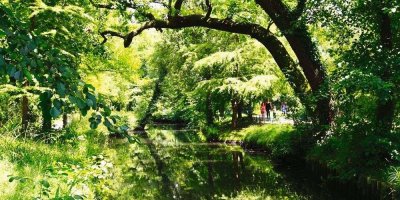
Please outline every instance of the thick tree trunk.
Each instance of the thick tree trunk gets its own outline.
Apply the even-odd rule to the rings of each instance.
[[[42,130],[43,132],[47,132],[51,131],[52,125],[52,117],[50,113],[51,108],[52,104],[51,100],[52,94],[49,92],[42,92],[44,93],[40,94],[40,104],[42,115]]]
[[[241,100],[238,105],[238,120],[239,122],[242,118],[243,114],[243,108],[244,104],[243,106],[243,101]]]
[[[271,18],[288,41],[295,54],[298,59],[303,72],[314,94],[325,93],[324,95],[318,95],[319,97],[316,107],[317,108],[316,113],[320,125],[330,125],[333,117],[333,110],[330,104],[331,96],[329,87],[323,88],[327,91],[322,91],[324,83],[328,86],[326,70],[324,68],[320,60],[320,56],[313,42],[309,33],[308,33],[306,25],[299,21],[298,17],[300,16],[302,8],[304,10],[304,1],[298,1],[301,3],[294,13],[280,0],[255,0]]]
[[[378,98],[377,103],[376,116],[376,120],[378,124],[379,130],[382,133],[389,133],[393,126],[393,122],[395,113],[396,103],[395,97],[392,94],[391,98],[382,97]],[[381,12],[380,29],[380,39],[384,49],[386,52],[390,52],[393,48],[393,36],[391,26],[391,19],[388,13]],[[384,66],[384,70],[382,76],[381,75],[382,80],[386,81],[390,81],[392,77],[392,72],[391,74],[390,66]]]
[[[320,56],[315,48],[310,36],[306,29],[305,24],[304,27],[297,28],[292,31],[288,33],[284,34],[289,42],[297,57],[305,75],[306,76],[314,95],[318,96],[316,108],[315,113],[318,119],[319,125],[324,125],[329,126],[332,121],[333,115],[333,110],[331,104],[330,105],[331,99],[330,89],[329,87],[326,72],[320,60]]]

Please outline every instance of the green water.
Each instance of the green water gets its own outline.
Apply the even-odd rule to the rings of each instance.
[[[211,144],[203,142],[196,132],[159,130],[154,129],[148,132],[142,139],[142,144],[130,144],[128,149],[124,150],[129,153],[130,158],[125,164],[124,177],[125,190],[120,192],[133,199],[330,199],[329,193],[323,190],[316,184],[304,178],[301,171],[288,169],[280,170],[268,159],[267,155],[245,152],[240,146],[221,144]]]

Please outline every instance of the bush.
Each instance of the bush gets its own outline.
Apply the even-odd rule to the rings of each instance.
[[[309,156],[309,159],[320,160],[327,164],[329,168],[339,171],[341,178],[348,179],[361,174],[374,176],[380,178],[382,178],[383,171],[390,166],[399,164],[400,160],[398,149],[400,149],[399,135],[394,133],[378,134],[372,123],[366,123],[353,121],[349,121],[336,127],[333,132],[335,133],[315,147],[311,152]]]

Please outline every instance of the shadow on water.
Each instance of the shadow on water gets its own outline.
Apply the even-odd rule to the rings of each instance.
[[[145,164],[132,170],[132,173],[143,173],[143,177],[130,180],[137,191],[150,191],[151,187],[148,183],[152,178],[161,185],[152,189],[154,194],[147,196],[133,196],[134,199],[245,199],[335,199],[345,199],[333,195],[326,189],[322,187],[320,182],[308,178],[307,172],[299,166],[276,165],[271,162],[265,154],[257,154],[246,152],[239,146],[220,144],[210,144],[202,143],[196,132],[189,132],[153,129],[141,135],[143,144],[139,147],[149,149],[135,154],[135,160],[144,160],[152,158],[155,164]],[[144,152],[148,152],[149,156],[145,157]],[[138,184],[134,181],[143,181]],[[152,171],[158,172],[152,175]],[[158,179],[151,176],[158,176]]]

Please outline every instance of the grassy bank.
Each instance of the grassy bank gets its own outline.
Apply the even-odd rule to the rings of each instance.
[[[238,141],[243,142],[243,146],[253,149],[263,150],[269,152],[272,158],[287,158],[293,156],[311,160],[326,166],[332,171],[336,172],[339,179],[346,181],[358,176],[369,177],[378,181],[388,183],[394,188],[399,190],[400,186],[400,167],[395,162],[379,163],[375,163],[380,156],[391,156],[383,154],[372,154],[369,152],[385,152],[384,149],[378,149],[376,144],[379,140],[374,140],[370,138],[358,140],[358,144],[352,144],[350,139],[343,139],[343,136],[336,136],[328,139],[322,143],[312,144],[310,135],[311,131],[290,125],[271,124],[265,125],[254,125],[240,130],[228,132],[224,132],[219,135],[219,140],[224,141]],[[363,152],[356,148],[364,148]],[[356,153],[364,152],[364,154],[358,154]]]
[[[307,145],[300,145],[307,136],[294,128],[293,125],[287,124],[267,124],[265,125],[253,125],[243,129],[230,132],[225,132],[219,135],[219,140],[224,141],[242,141],[247,148],[257,149],[264,150],[270,152],[272,157],[279,157],[281,158],[290,155],[297,155],[305,151],[304,147]]]
[[[101,197],[101,199],[114,199],[122,194],[118,192],[127,187],[124,184],[124,172],[126,167],[125,162],[130,159],[130,145],[122,145],[115,149],[116,143],[109,138],[105,127],[100,127],[96,130],[90,130],[87,118],[83,118],[75,117],[71,124],[63,131],[49,133],[54,138],[51,143],[45,143],[39,139],[17,138],[10,133],[5,132],[0,135],[0,199],[32,199],[36,198],[45,199],[64,199],[73,198],[78,199],[82,197],[89,199],[95,199]]]

